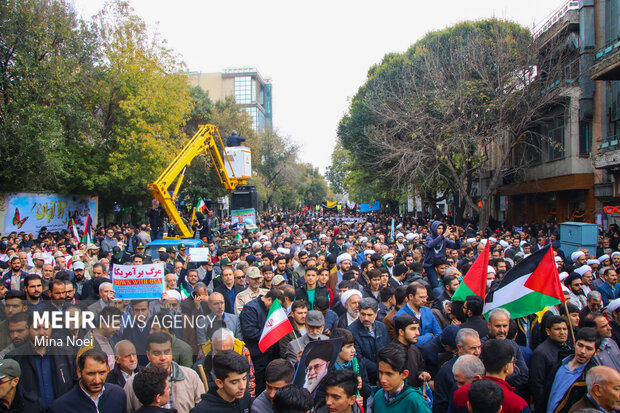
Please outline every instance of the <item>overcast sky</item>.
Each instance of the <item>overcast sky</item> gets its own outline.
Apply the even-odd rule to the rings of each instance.
[[[136,14],[158,30],[171,48],[178,51],[190,71],[219,72],[230,67],[256,67],[263,77],[271,77],[273,85],[273,125],[284,135],[289,137],[301,147],[300,159],[320,168],[322,173],[330,163],[330,156],[335,143],[338,123],[349,108],[351,98],[365,81],[369,66],[379,62],[386,53],[404,51],[428,32],[445,28],[461,21],[494,17],[515,21],[529,28],[547,18],[549,14],[566,2],[551,0],[479,0],[461,1],[451,0],[421,1],[316,0],[311,2],[294,1],[206,0],[129,0]],[[73,0],[74,6],[81,15],[87,18],[99,11],[104,4],[104,0]]]

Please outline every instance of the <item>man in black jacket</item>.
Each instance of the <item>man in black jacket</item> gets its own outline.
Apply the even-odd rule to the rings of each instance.
[[[138,364],[136,349],[133,343],[127,340],[121,340],[114,346],[115,360],[115,364],[113,369],[107,374],[106,382],[118,385],[119,387],[124,387],[126,383],[126,379],[139,372],[141,368]]]
[[[553,370],[560,360],[569,355],[572,349],[567,345],[568,335],[568,327],[566,319],[560,316],[550,316],[546,321],[546,327],[547,339],[536,348],[533,353],[530,361],[529,382],[530,391],[533,397],[535,409],[542,412],[546,411],[549,391],[553,381]]]
[[[49,342],[51,328],[46,324],[34,325],[34,314],[30,314],[28,319],[29,335],[29,342],[22,345],[7,354],[6,358],[13,359],[18,362],[21,368],[21,380],[27,392],[37,394],[48,406],[57,398],[71,390],[77,381],[75,374],[75,356],[69,348],[65,346],[53,345],[59,343]],[[42,388],[39,383],[45,384]]]
[[[250,352],[253,366],[255,370],[256,390],[256,394],[260,394],[265,389],[264,379],[265,369],[268,363],[279,356],[279,346],[275,344],[262,353],[259,348],[258,344],[267,319],[268,312],[274,300],[279,300],[283,305],[283,293],[277,289],[273,289],[266,294],[253,300],[246,304],[240,314],[240,320],[241,328],[245,343]]]
[[[21,371],[19,364],[14,360],[10,359],[0,360],[0,413],[19,413],[23,412],[34,413],[45,413],[46,407],[42,400],[35,395],[25,391],[22,384],[20,383]]]
[[[54,401],[49,408],[49,413],[81,413],[92,411],[93,405],[93,401],[96,400],[96,411],[99,413],[125,413],[127,408],[126,396],[124,390],[118,386],[110,383],[105,383],[108,370],[107,355],[100,350],[90,349],[81,354],[77,361],[78,366],[77,371],[80,381],[68,392]]]
[[[482,314],[484,305],[484,301],[482,297],[474,295],[467,297],[464,306],[463,310],[467,316],[467,320],[459,326],[462,328],[471,328],[477,331],[480,337],[484,337],[489,334],[488,322],[482,318]]]
[[[209,412],[228,413],[249,412],[252,401],[250,394],[247,390],[247,383],[249,368],[249,363],[243,356],[231,350],[227,350],[216,354],[213,358],[213,370],[216,378],[215,382],[216,386],[201,396],[202,399],[189,413],[205,413]],[[252,301],[259,300],[265,297],[260,297]],[[246,311],[245,308],[242,313]]]

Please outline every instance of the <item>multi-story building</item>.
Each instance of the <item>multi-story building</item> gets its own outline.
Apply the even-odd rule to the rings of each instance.
[[[508,219],[516,225],[527,222],[542,222],[552,220],[558,222],[576,219],[594,222],[596,209],[594,182],[595,176],[591,158],[594,125],[596,121],[595,102],[599,97],[589,73],[594,61],[595,43],[594,28],[595,22],[593,0],[576,1],[567,1],[533,29],[533,35],[542,47],[565,47],[563,54],[569,56],[564,62],[562,78],[553,86],[559,88],[562,101],[550,109],[546,121],[539,131],[541,138],[536,144],[538,148],[532,151],[527,167],[519,169],[519,165],[514,165],[519,173],[507,174],[497,192],[497,218]]]
[[[252,120],[253,129],[258,133],[269,131],[273,129],[272,114],[272,88],[271,79],[262,77],[256,68],[232,68],[220,73],[188,73],[188,81],[191,86],[198,86],[209,93],[210,98],[218,102],[230,96],[234,97],[237,104],[244,108]]]
[[[595,192],[598,208],[597,213],[601,214],[602,222],[606,220],[610,223],[620,223],[620,209],[610,208],[620,206],[620,0],[597,0],[593,4],[595,49],[594,62],[591,71],[598,97],[594,104],[595,121],[593,127],[593,139],[595,146],[593,157],[593,164],[596,169]]]

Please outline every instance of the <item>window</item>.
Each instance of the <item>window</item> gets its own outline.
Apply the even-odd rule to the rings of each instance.
[[[607,118],[608,121],[606,137],[617,136],[620,134],[619,126],[620,127],[620,81],[611,81],[606,83],[607,96],[606,100],[607,104]]]
[[[620,36],[620,8],[618,7],[618,3],[620,0],[606,0],[605,21],[605,44],[608,45],[616,41]]]
[[[588,121],[580,121],[579,140],[579,156],[586,157],[590,155],[591,147],[591,123]]]
[[[252,89],[253,81],[251,77],[247,76],[248,77],[235,77],[234,82],[234,94],[235,100],[237,104],[251,104],[253,97],[253,93]]]
[[[547,161],[552,161],[560,159],[563,159],[565,155],[564,148],[565,143],[564,138],[565,129],[563,115],[553,123],[549,126],[544,134],[546,138],[547,146]]]

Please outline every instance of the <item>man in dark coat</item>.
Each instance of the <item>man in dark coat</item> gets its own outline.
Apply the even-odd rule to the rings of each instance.
[[[106,383],[106,378],[108,369],[107,360],[107,355],[99,350],[91,349],[84,352],[78,359],[78,366],[77,373],[80,380],[71,390],[54,401],[50,406],[49,413],[82,413],[93,411],[93,406],[97,413],[125,413],[127,408],[127,404],[125,392],[121,387],[110,383]],[[93,400],[97,400],[96,406],[93,405]]]
[[[376,317],[378,309],[378,304],[373,298],[365,298],[360,301],[360,317],[347,328],[354,335],[356,354],[361,358],[367,369],[369,382],[375,384],[378,380],[378,368],[376,358],[378,351],[391,342],[387,329],[383,323],[376,321]]]
[[[272,360],[279,357],[279,347],[276,343],[263,352],[259,348],[258,344],[264,328],[269,310],[274,301],[279,300],[282,305],[284,300],[283,293],[277,289],[272,289],[264,295],[253,300],[246,304],[240,314],[240,324],[246,347],[249,349],[253,365],[255,370],[256,390],[256,394],[260,394],[265,389],[265,382],[264,378],[266,365]]]
[[[468,318],[465,322],[460,325],[461,328],[471,328],[477,331],[480,337],[484,337],[489,334],[488,322],[482,318],[482,316],[484,301],[480,296],[473,295],[468,297],[467,298],[463,309]]]
[[[47,341],[51,335],[51,328],[41,325],[33,326],[34,316],[30,314],[28,325],[30,332],[29,341],[9,352],[6,357],[17,361],[21,368],[21,381],[25,391],[38,395],[47,406],[56,399],[71,390],[77,381],[75,374],[75,355],[68,347],[55,345]]]
[[[562,359],[570,354],[570,348],[567,344],[568,336],[568,327],[566,319],[560,316],[552,316],[546,320],[547,329],[546,327],[547,339],[536,348],[533,353],[530,361],[529,382],[530,392],[533,397],[534,405],[537,411],[546,411],[548,394],[553,381],[552,371],[558,363]]]
[[[0,362],[0,378],[8,387],[4,386],[5,391],[0,397],[0,413],[20,413],[24,412],[33,413],[42,413],[46,412],[47,408],[41,399],[35,395],[24,390],[23,385],[20,381],[21,373],[21,369],[19,365],[15,360],[10,359],[6,359]]]

